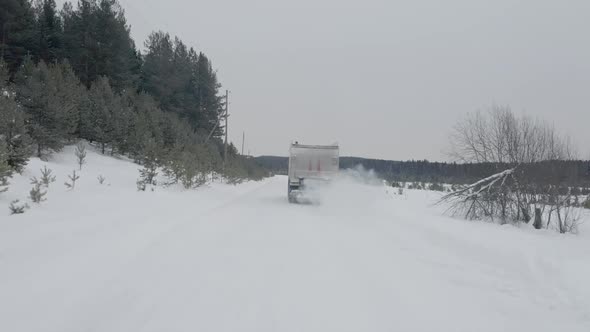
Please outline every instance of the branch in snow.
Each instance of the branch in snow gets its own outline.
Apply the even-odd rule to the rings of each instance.
[[[505,180],[508,176],[513,174],[516,168],[517,167],[505,170],[499,173],[494,174],[486,178],[482,179],[459,190],[450,193],[442,197],[440,201],[444,201],[450,198],[462,196],[466,199],[472,198],[480,194],[486,190],[488,190],[496,183],[501,179],[504,186]],[[480,189],[476,192],[471,191],[476,188]],[[467,192],[465,196],[461,195]]]

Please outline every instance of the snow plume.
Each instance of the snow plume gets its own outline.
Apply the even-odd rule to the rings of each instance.
[[[320,206],[324,209],[344,211],[346,213],[363,210],[385,198],[385,188],[384,181],[378,178],[373,170],[367,170],[361,165],[354,168],[342,170],[337,178],[325,185],[320,185],[312,189],[312,196]]]
[[[374,171],[375,170],[367,170],[361,165],[357,165],[356,167],[349,169],[344,170],[340,172],[339,180],[350,181],[359,184],[374,186],[380,186],[384,185],[384,180],[380,179]]]

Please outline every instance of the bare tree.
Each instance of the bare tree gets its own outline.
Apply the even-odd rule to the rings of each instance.
[[[454,127],[450,139],[452,149],[449,155],[458,161],[469,162],[485,162],[514,164],[531,163],[549,160],[564,160],[573,159],[575,153],[569,138],[560,136],[553,127],[539,120],[526,116],[517,117],[508,106],[501,106],[495,105],[485,112],[479,111],[469,115]]]
[[[467,219],[486,219],[497,220],[502,223],[523,221],[528,223],[535,213],[537,226],[541,222],[537,219],[546,216],[548,228],[554,215],[558,221],[557,228],[561,233],[572,231],[576,228],[577,217],[571,202],[572,197],[570,188],[563,186],[556,169],[559,161],[574,159],[574,152],[570,140],[559,135],[553,127],[539,120],[524,116],[518,117],[507,107],[494,106],[486,112],[477,112],[469,115],[455,126],[450,140],[452,148],[451,156],[457,160],[465,162],[481,162],[495,164],[498,172],[472,184],[455,190],[442,198],[440,203],[449,203],[449,210],[455,213],[461,213]]]

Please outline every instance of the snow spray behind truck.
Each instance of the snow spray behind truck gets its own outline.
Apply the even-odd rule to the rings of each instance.
[[[290,149],[288,171],[288,196],[289,202],[298,202],[307,201],[309,191],[314,188],[330,181],[338,174],[339,166],[339,149],[338,145],[304,145],[296,142],[291,144]]]

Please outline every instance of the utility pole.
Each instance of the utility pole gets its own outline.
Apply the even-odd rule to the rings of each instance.
[[[243,157],[244,153],[244,149],[245,135],[245,131],[243,131],[243,136],[242,143],[241,154]]]
[[[228,116],[229,116],[228,112],[228,108],[229,100],[228,101],[229,92],[230,91],[226,90],[225,99],[225,112],[224,116],[225,120],[225,137],[224,144],[223,165],[223,170],[225,170],[225,166],[227,159],[227,153],[228,133]]]

